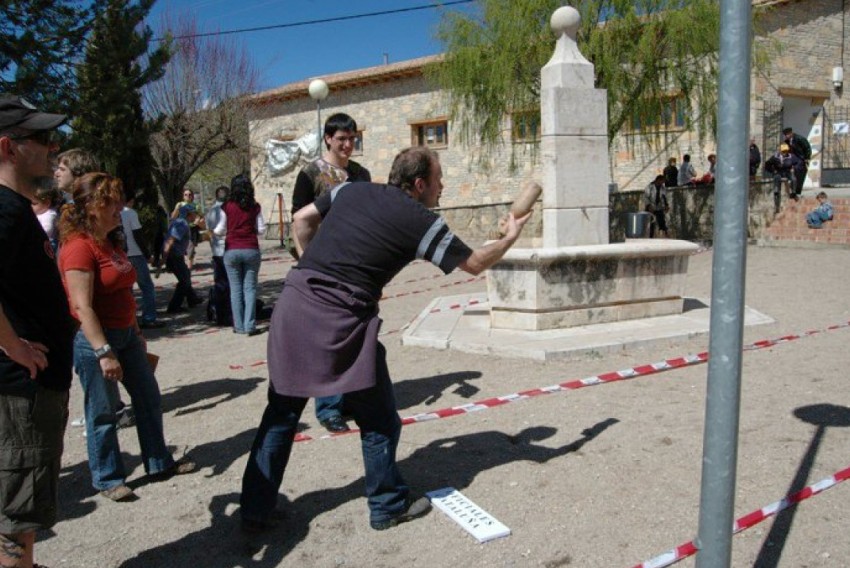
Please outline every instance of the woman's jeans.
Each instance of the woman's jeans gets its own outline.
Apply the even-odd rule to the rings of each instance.
[[[234,330],[238,333],[248,333],[256,330],[256,294],[258,277],[261,261],[261,252],[257,249],[232,249],[226,251],[224,255],[224,263],[230,286],[230,295]]]
[[[117,417],[114,411],[118,395],[117,383],[105,379],[98,360],[91,345],[80,330],[74,339],[74,367],[81,380],[84,396],[88,459],[94,488],[102,491],[125,483],[126,476],[117,434]],[[134,412],[143,465],[147,474],[156,474],[170,469],[175,463],[165,444],[164,437],[160,393],[156,379],[148,363],[145,348],[133,328],[120,329],[104,329],[107,341],[120,362],[123,372],[123,384],[130,397]]]
[[[346,410],[351,414],[361,431],[361,444],[365,470],[366,493],[371,522],[384,522],[406,511],[409,491],[396,465],[396,451],[402,426],[396,408],[392,384],[383,358],[379,357],[378,369],[375,386],[343,395]],[[269,389],[267,406],[265,410],[249,456],[242,482],[241,513],[243,520],[266,521],[275,509],[278,492],[291,451],[299,419],[308,399],[281,395]]]

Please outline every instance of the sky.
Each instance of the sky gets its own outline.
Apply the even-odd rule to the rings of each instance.
[[[442,8],[434,7],[418,10],[338,21],[235,34],[230,36],[243,44],[260,74],[260,90],[271,89],[282,85],[328,74],[383,64],[384,56],[392,63],[442,52],[441,44],[434,38],[436,27],[444,10],[459,10],[470,12],[474,5],[466,3]],[[179,16],[187,13],[196,17],[199,31],[212,32],[269,26],[437,5],[452,0],[239,0],[158,0],[149,14],[148,23],[154,31],[159,29],[164,14]]]

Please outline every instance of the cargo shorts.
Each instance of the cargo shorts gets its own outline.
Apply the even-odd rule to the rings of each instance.
[[[69,391],[55,391],[38,386],[33,397],[6,395],[0,395],[0,534],[12,534],[32,531],[51,527],[57,521],[58,495],[58,485],[64,434],[68,416]]]

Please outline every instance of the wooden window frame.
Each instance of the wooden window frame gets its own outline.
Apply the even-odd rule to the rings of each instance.
[[[441,117],[437,118],[410,122],[411,130],[411,146],[423,146],[434,149],[447,148],[449,144],[449,130],[447,117]],[[425,132],[427,127],[443,127],[443,137],[436,137],[435,141],[428,143]]]

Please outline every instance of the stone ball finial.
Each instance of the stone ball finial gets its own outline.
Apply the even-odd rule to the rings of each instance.
[[[566,34],[575,40],[580,21],[580,15],[577,9],[570,6],[564,6],[556,10],[552,15],[550,21],[550,26],[558,38]]]

